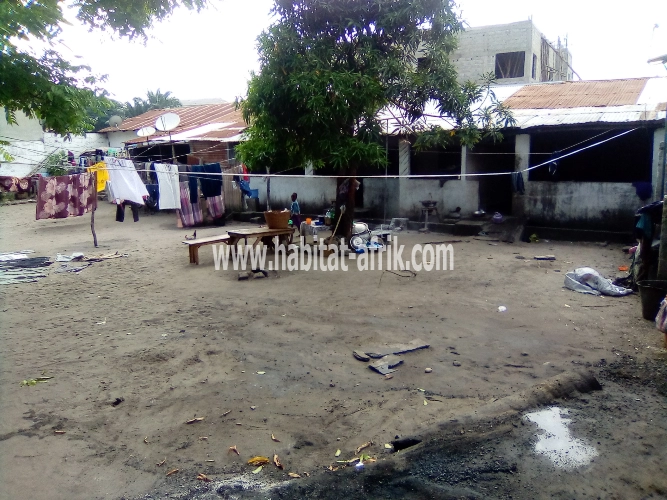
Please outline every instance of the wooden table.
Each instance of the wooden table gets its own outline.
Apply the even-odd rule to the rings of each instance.
[[[273,229],[265,228],[251,228],[249,229],[240,229],[228,231],[229,239],[225,242],[230,245],[237,245],[242,239],[247,246],[249,238],[256,238],[252,245],[252,247],[256,246],[261,242],[267,245],[273,245],[273,238],[277,236],[279,243],[291,244],[293,233],[295,228]]]

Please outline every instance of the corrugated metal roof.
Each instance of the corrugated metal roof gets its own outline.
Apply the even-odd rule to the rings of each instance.
[[[504,101],[505,105],[513,109],[551,109],[619,106],[636,104],[649,79],[645,78],[596,81],[579,81],[526,85]]]
[[[171,140],[176,141],[199,140],[207,140],[218,141],[238,134],[247,127],[243,119],[241,111],[236,109],[235,104],[231,103],[223,104],[190,106],[171,109],[153,110],[136,117],[125,120],[117,127],[108,127],[99,132],[136,131],[143,127],[154,126],[156,120],[159,116],[168,112],[177,114],[181,120],[177,128],[171,131]],[[138,137],[125,142],[129,145],[135,145],[147,142],[165,142],[170,140],[170,135],[159,131],[151,137]]]
[[[616,124],[648,122],[661,122],[665,120],[665,100],[667,100],[667,77],[627,80],[616,80],[588,82],[572,82],[552,84],[525,84],[498,86],[492,89],[499,101],[507,105],[513,102],[522,102],[522,107],[512,106],[511,110],[518,129],[526,129],[544,126],[574,125],[595,123]],[[410,132],[412,125],[400,122],[400,113],[395,109],[389,108],[382,111],[380,115],[384,129],[395,135]],[[428,127],[435,125],[449,130],[453,128],[452,121],[440,116],[433,102],[428,104],[424,118],[418,122],[417,126]],[[556,105],[552,108],[540,108],[540,103],[545,102],[547,98],[553,99],[555,95],[554,88],[567,89],[572,94],[567,98],[571,106]],[[606,98],[609,102],[633,101],[628,104],[616,104],[598,105],[603,96],[596,97],[590,93],[592,88],[599,89],[625,89]],[[491,105],[491,100],[487,97],[479,106],[484,107]],[[596,102],[596,104],[583,105],[586,102]],[[545,93],[545,98],[540,97],[541,92]],[[535,107],[527,107],[529,102]],[[582,95],[576,96],[579,91]]]

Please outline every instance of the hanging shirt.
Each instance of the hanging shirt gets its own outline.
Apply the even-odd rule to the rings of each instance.
[[[40,177],[38,184],[38,193],[36,211],[36,219],[63,218],[74,216],[80,216],[95,209],[97,205],[97,195],[93,176],[87,172],[83,174],[69,175],[53,177]]]
[[[99,162],[87,168],[87,171],[90,173],[97,172],[97,193],[104,191],[106,186],[106,182],[109,181],[109,173],[104,162]]]
[[[157,176],[157,180],[159,188],[159,204],[158,206],[160,210],[171,209],[181,209],[181,201],[178,166],[171,164],[165,164],[155,163],[152,165],[155,170]]]
[[[104,161],[108,170],[110,179],[111,191],[114,203],[119,203],[122,201],[131,201],[143,205],[144,203],[144,198],[149,196],[147,189],[138,174],[132,160],[105,156]]]

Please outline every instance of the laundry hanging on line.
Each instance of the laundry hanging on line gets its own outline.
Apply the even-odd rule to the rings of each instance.
[[[105,156],[104,161],[107,167],[109,173],[110,181],[109,180],[111,199],[116,203],[120,203],[123,201],[130,201],[142,205],[144,204],[144,198],[150,196],[144,184],[141,180],[132,161],[127,159]]]
[[[190,201],[194,203],[198,195],[197,185],[198,181],[201,186],[202,195],[206,198],[220,196],[222,192],[223,182],[221,165],[218,163],[211,163],[213,164],[195,165],[191,166],[192,171],[195,175],[189,175]]]
[[[38,191],[36,211],[36,219],[63,218],[81,216],[85,213],[93,211],[97,206],[96,187],[94,183],[94,176],[87,173],[52,177],[40,177],[38,184]]]
[[[20,178],[9,176],[0,176],[0,192],[6,192],[19,194],[26,193],[30,191],[31,180],[29,177],[25,178]]]
[[[171,209],[181,209],[181,192],[179,182],[179,173],[177,165],[169,164],[153,163],[151,167],[156,174],[159,190],[159,200],[158,207],[160,210]]]
[[[103,162],[99,162],[95,164],[86,168],[87,172],[92,173],[97,173],[97,193],[101,192],[105,190],[106,184],[110,179],[108,170],[106,168],[106,164]]]
[[[195,225],[203,223],[203,214],[198,198],[195,203],[190,202],[191,198],[190,187],[189,181],[185,181],[179,183],[180,189],[180,199],[181,207],[178,212],[184,227],[191,227]]]

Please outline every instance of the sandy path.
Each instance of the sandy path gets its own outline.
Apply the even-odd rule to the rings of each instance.
[[[470,238],[455,244],[455,271],[420,273],[412,280],[377,271],[279,273],[279,278],[238,282],[234,271],[214,271],[211,247],[202,248],[199,267],[188,265],[187,250],[180,242],[187,231],[176,229],[173,214],[143,215],[138,223],[114,223],[113,207],[103,203],[95,216],[100,249],[93,249],[88,217],[59,221],[34,221],[34,205],[0,207],[0,251],[31,249],[44,256],[80,251],[90,254],[120,251],[130,256],[98,263],[78,274],[53,274],[37,283],[0,287],[1,312],[0,418],[1,498],[66,499],[111,498],[139,495],[164,482],[166,470],[201,471],[211,475],[247,471],[246,460],[252,456],[278,453],[288,470],[312,472],[333,462],[338,447],[346,458],[365,440],[381,444],[438,422],[473,412],[474,408],[562,372],[615,357],[614,352],[651,353],[660,347],[662,337],[640,317],[639,297],[599,298],[562,290],[564,272],[584,264],[609,275],[627,260],[618,247],[563,243],[493,245]],[[405,362],[388,381],[351,356],[352,350],[363,345],[403,342],[419,337],[432,345],[429,349],[405,355]],[[401,234],[401,244],[452,239],[447,235]],[[44,373],[55,378],[33,387],[19,387],[20,381]],[[556,263],[516,259],[516,252],[530,258],[535,254],[554,253]],[[443,399],[423,405],[424,395],[418,388],[427,389]],[[198,229],[198,236],[219,234],[222,228]],[[26,478],[39,478],[26,496]],[[188,426],[185,421],[198,415],[206,419]],[[234,444],[241,452],[240,458],[226,451]],[[507,313],[498,313],[498,305],[507,305]],[[117,397],[125,400],[117,406],[110,405]],[[279,479],[283,473],[266,471]]]

